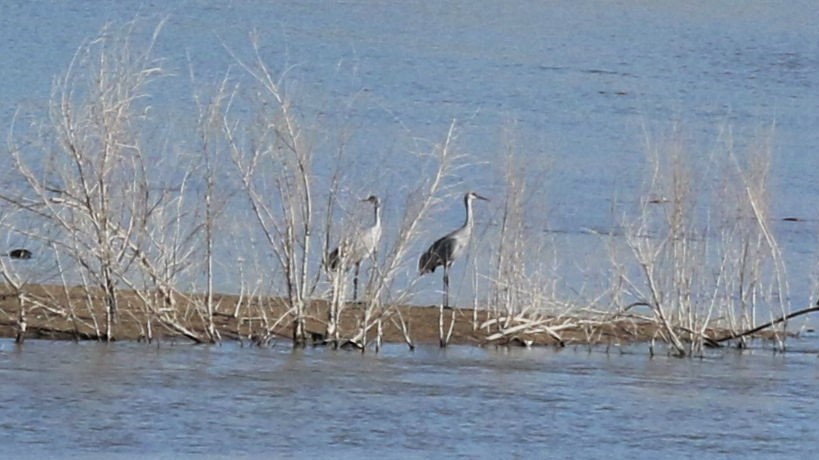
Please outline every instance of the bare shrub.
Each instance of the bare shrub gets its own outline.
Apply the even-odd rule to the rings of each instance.
[[[114,327],[118,319],[123,288],[130,288],[146,312],[175,333],[180,333],[196,341],[213,341],[219,338],[210,320],[204,334],[192,330],[176,317],[180,275],[198,265],[193,258],[202,239],[210,248],[212,223],[216,213],[211,205],[213,193],[209,163],[205,163],[205,196],[203,217],[186,211],[186,191],[195,170],[178,169],[173,156],[164,157],[153,148],[148,150],[143,136],[149,131],[151,119],[149,86],[164,74],[159,60],[151,55],[162,25],[155,27],[146,46],[139,48],[132,42],[139,25],[134,21],[120,28],[109,25],[94,39],[83,44],[76,53],[65,75],[55,83],[48,121],[39,125],[38,138],[33,142],[12,143],[10,149],[16,186],[2,196],[6,202],[40,221],[45,231],[32,236],[51,249],[58,266],[69,310],[75,313],[78,299],[84,310],[93,312],[100,295],[105,308],[102,328],[92,312],[93,327],[99,337],[109,340],[115,339]],[[79,296],[69,292],[68,286],[81,285],[86,294]],[[212,303],[208,303],[208,317],[212,319]]]
[[[290,101],[259,54],[259,36],[253,36],[254,59],[247,63],[234,54],[235,60],[252,78],[256,84],[257,110],[255,124],[240,132],[239,127],[242,114],[232,114],[230,104],[226,108],[223,126],[233,161],[241,178],[242,188],[248,199],[252,215],[274,255],[292,317],[292,338],[295,345],[304,345],[308,339],[305,329],[306,313],[316,281],[313,276],[319,264],[315,262],[314,251],[315,200],[312,179],[313,148]]]
[[[560,316],[570,310],[569,304],[557,300],[554,288],[555,281],[554,276],[547,268],[553,250],[543,236],[545,219],[535,219],[535,214],[546,215],[546,204],[543,176],[534,174],[530,165],[525,165],[517,154],[517,147],[512,133],[507,133],[506,148],[502,173],[504,180],[504,194],[501,198],[498,232],[483,237],[482,241],[493,247],[493,259],[485,264],[493,270],[479,275],[490,284],[485,321],[477,322],[477,304],[473,320],[475,329],[485,330],[487,342],[506,341],[528,334],[545,332],[559,343],[563,342],[557,331],[560,327]],[[541,177],[533,183],[533,177]],[[534,230],[532,222],[538,222]]]
[[[64,77],[56,82],[50,113],[50,125],[43,126],[39,153],[29,153],[32,149],[12,148],[14,168],[26,185],[19,196],[8,196],[7,201],[40,216],[61,233],[54,243],[57,250],[68,257],[80,272],[80,277],[103,292],[106,313],[104,332],[106,340],[114,339],[114,326],[118,313],[117,274],[126,271],[132,262],[127,242],[121,239],[139,230],[139,217],[130,213],[129,200],[143,196],[145,180],[144,157],[137,134],[136,124],[144,118],[140,109],[146,88],[161,72],[159,64],[150,56],[153,40],[145,50],[137,51],[130,46],[128,31],[119,34],[109,27],[103,30],[99,37],[84,44],[75,55]]]
[[[727,322],[727,327],[733,335],[756,327],[762,318],[758,317],[760,310],[768,312],[769,319],[773,319],[775,312],[782,318],[790,312],[787,272],[781,252],[771,227],[769,177],[772,155],[771,139],[773,131],[763,131],[750,144],[744,154],[736,152],[732,132],[727,129],[721,134],[722,150],[727,154],[724,177],[730,178],[719,192],[718,203],[723,203],[723,225],[720,232],[726,272],[734,275],[725,277],[720,299]],[[739,346],[745,346],[745,336],[739,339]]]
[[[673,354],[682,355],[700,354],[705,343],[713,343],[715,319],[728,318],[736,325],[733,315],[737,309],[746,323],[758,300],[773,301],[784,312],[787,295],[784,265],[775,239],[768,225],[767,206],[767,149],[763,155],[748,155],[750,167],[741,167],[731,143],[725,143],[723,151],[711,158],[709,167],[691,165],[692,152],[685,150],[679,141],[665,145],[649,144],[649,177],[640,200],[637,217],[627,227],[626,242],[639,268],[637,274],[626,268],[628,264],[615,263],[620,281],[614,284],[623,287],[638,299],[628,306],[620,304],[621,313],[640,303],[649,306],[658,325],[660,337],[671,345]],[[716,176],[708,175],[709,170],[719,172]]]

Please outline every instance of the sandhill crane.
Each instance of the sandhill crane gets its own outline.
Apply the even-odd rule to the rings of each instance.
[[[349,267],[349,263],[354,265],[354,301],[357,301],[358,282],[360,265],[363,259],[371,256],[374,252],[380,240],[382,231],[381,218],[380,201],[377,196],[372,195],[362,201],[373,203],[374,209],[374,221],[373,225],[356,233],[351,237],[344,239],[341,244],[328,255],[327,264],[330,269],[334,271],[338,269],[343,264],[345,272]]]
[[[472,201],[476,199],[488,201],[488,199],[473,192],[467,192],[464,197],[464,203],[466,211],[465,223],[459,228],[434,242],[420,257],[418,268],[421,275],[434,272],[438,266],[443,266],[443,276],[444,298],[443,308],[449,308],[449,269],[455,259],[463,253],[470,240],[472,231]]]

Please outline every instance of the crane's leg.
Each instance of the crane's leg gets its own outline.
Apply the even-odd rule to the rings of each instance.
[[[357,301],[358,283],[359,278],[360,262],[356,262],[358,263],[355,263],[354,276],[354,303],[358,302]]]
[[[448,268],[444,265],[443,280],[444,290],[443,297],[444,295],[444,300],[443,304],[445,309],[449,308],[449,277]]]
[[[444,289],[443,296],[443,301],[439,310],[439,319],[438,323],[439,329],[439,344],[441,348],[445,348],[447,345],[447,339],[444,332],[444,310],[449,307],[448,302],[449,278],[448,269],[446,265],[444,265],[443,270],[443,285]]]

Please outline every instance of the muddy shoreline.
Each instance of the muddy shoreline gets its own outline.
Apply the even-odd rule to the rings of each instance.
[[[513,344],[558,346],[573,344],[606,344],[649,340],[657,331],[652,323],[625,319],[604,323],[598,320],[581,320],[577,318],[538,317],[541,327],[523,328],[518,332],[498,337],[498,324],[478,327],[496,317],[490,311],[456,307],[443,313],[448,322],[454,315],[455,323],[449,343],[462,345]],[[105,315],[104,304],[101,298],[90,296],[81,288],[66,289],[61,286],[28,286],[24,293],[26,339],[83,340],[101,340]],[[269,298],[248,300],[231,295],[216,295],[214,299],[214,324],[222,340],[255,341],[270,331],[273,340],[290,340],[292,336],[292,322],[283,299]],[[397,306],[384,309],[381,318],[383,343],[407,343],[401,324],[405,325],[409,337],[414,344],[439,344],[439,306]],[[157,340],[187,340],[183,335],[166,326],[134,296],[124,290],[119,300],[119,312],[113,339],[122,341]],[[4,286],[0,291],[0,337],[15,338],[19,330],[20,302],[16,294]],[[206,327],[200,298],[188,297],[179,306],[174,318],[181,325],[193,331],[201,331]],[[307,311],[305,327],[309,337],[314,341],[324,341],[328,304],[323,300],[313,300]],[[354,336],[358,331],[366,304],[348,304],[342,312],[339,327],[341,338]],[[368,333],[368,343],[376,339],[376,330],[374,326]]]
[[[455,323],[448,344],[481,346],[489,345],[532,346],[608,345],[613,346],[652,342],[664,342],[661,327],[649,317],[600,315],[596,317],[558,316],[541,316],[514,319],[508,322],[495,311],[456,307],[444,312],[447,328],[452,317]],[[7,285],[0,287],[0,337],[16,338],[20,330],[20,298],[24,307],[25,339],[74,340],[104,340],[105,307],[102,297],[90,295],[83,287],[69,288],[53,285],[28,286],[20,293],[12,292]],[[239,341],[259,344],[292,340],[293,320],[283,299],[277,298],[247,299],[232,295],[218,295],[213,297],[213,322],[221,341]],[[381,342],[417,345],[439,345],[439,307],[404,305],[375,310],[376,316],[381,318]],[[162,320],[154,308],[147,308],[138,297],[127,291],[121,291],[113,339],[119,341],[190,341],[178,328],[168,326],[167,316]],[[340,342],[331,342],[325,337],[328,307],[325,300],[312,300],[306,312],[305,327],[309,345],[323,344],[344,345],[359,332],[366,305],[348,303],[340,315]],[[193,296],[185,296],[171,316],[176,325],[197,333],[203,332],[207,326],[203,304],[206,299]],[[723,329],[707,329],[706,347],[728,345],[733,332]],[[371,322],[366,342],[370,347],[377,342],[377,322]],[[773,339],[778,332],[766,328],[748,336],[754,338]]]

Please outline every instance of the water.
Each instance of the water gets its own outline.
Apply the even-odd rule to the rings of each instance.
[[[660,139],[676,131],[696,164],[716,151],[721,128],[731,128],[740,154],[773,124],[772,218],[797,217],[803,221],[772,223],[788,269],[792,304],[800,306],[813,301],[819,227],[815,173],[819,168],[819,31],[813,2],[717,1],[662,2],[520,1],[509,2],[253,1],[86,2],[6,1],[0,7],[0,127],[10,127],[16,110],[38,113],[47,103],[54,76],[63,73],[77,47],[108,22],[147,17],[136,36],[145,38],[161,18],[168,17],[155,51],[172,75],[152,87],[156,137],[183,150],[194,143],[193,94],[212,89],[236,63],[226,50],[250,58],[249,31],[261,31],[261,55],[276,73],[288,68],[288,88],[309,120],[319,120],[325,137],[315,139],[319,152],[332,152],[341,133],[350,133],[343,196],[349,202],[374,192],[384,196],[387,239],[397,224],[396,206],[420,179],[414,152],[425,152],[442,139],[452,118],[459,120],[459,150],[469,154],[472,165],[451,178],[452,187],[499,196],[499,160],[508,128],[532,178],[541,178],[533,229],[552,235],[559,283],[569,294],[595,298],[608,286],[603,245],[589,230],[606,233],[619,226],[611,209],[634,202],[644,179],[644,136]],[[343,458],[371,456],[374,449],[386,457],[634,457],[794,457],[815,452],[819,444],[812,420],[816,410],[817,344],[812,340],[796,342],[805,350],[777,356],[768,351],[721,353],[702,360],[651,359],[641,347],[626,354],[544,350],[422,349],[413,354],[394,346],[377,356],[319,350],[239,349],[231,343],[218,347],[112,345],[29,342],[21,349],[0,341],[0,443],[7,454],[78,456],[104,451],[125,456],[204,455],[306,457],[335,453]],[[461,223],[460,207],[456,203],[439,208],[440,223],[427,222],[429,239]],[[471,298],[468,263],[453,269],[454,299]],[[216,250],[247,260],[266,251],[229,240]],[[418,303],[436,301],[439,279],[424,278],[412,294]],[[475,211],[480,230],[496,225],[500,209],[493,203]],[[221,290],[236,288],[236,266],[225,264],[216,281]],[[479,248],[473,257],[483,261],[492,254]],[[264,270],[274,265],[269,258],[257,262]],[[15,129],[25,131],[24,116]]]
[[[191,456],[302,458],[330,455],[340,458],[382,457],[389,458],[526,458],[548,456],[560,458],[653,458],[734,457],[741,453],[751,458],[791,458],[814,451],[819,442],[814,419],[819,403],[815,397],[819,342],[804,339],[795,344],[797,351],[781,355],[762,348],[746,353],[725,352],[703,359],[651,358],[642,348],[625,350],[539,349],[421,348],[414,353],[394,344],[378,355],[320,349],[290,350],[288,346],[260,349],[228,344],[215,347],[130,344],[102,345],[29,341],[21,348],[6,340],[0,342],[0,437],[5,455],[27,457],[53,456],[82,457],[101,452],[119,457],[138,455],[169,458]]]
[[[0,126],[9,126],[16,107],[32,110],[46,103],[54,75],[62,75],[78,45],[96,34],[106,21],[123,22],[138,16],[144,18],[135,35],[145,41],[161,18],[167,19],[155,49],[169,75],[151,86],[154,130],[145,137],[162,140],[154,147],[185,150],[196,144],[193,95],[209,95],[227,73],[248,84],[231,53],[244,60],[252,59],[249,34],[255,30],[261,35],[261,56],[277,76],[286,70],[287,88],[308,122],[317,124],[316,150],[330,156],[344,135],[349,157],[342,183],[342,202],[346,212],[356,212],[354,200],[376,192],[384,198],[385,246],[394,238],[406,193],[424,179],[414,152],[427,152],[442,139],[452,119],[459,120],[458,150],[469,155],[470,166],[457,172],[448,182],[456,191],[475,189],[497,200],[475,212],[486,248],[469,254],[481,263],[492,258],[492,239],[501,209],[500,159],[507,130],[539,193],[529,202],[532,232],[549,232],[554,259],[546,262],[567,297],[583,292],[592,300],[610,285],[609,267],[600,257],[607,247],[587,232],[617,232],[621,217],[636,201],[645,177],[645,137],[661,142],[672,137],[681,139],[696,166],[718,151],[721,130],[731,129],[740,158],[774,125],[771,218],[798,217],[802,222],[772,223],[788,269],[793,305],[805,305],[813,298],[818,227],[814,173],[819,167],[819,131],[813,128],[819,123],[819,33],[812,3],[730,2],[536,2],[385,2],[363,0],[342,2],[204,2],[180,0],[170,2],[6,2],[0,9],[0,40],[5,50],[0,67]],[[251,241],[260,235],[247,233],[247,216],[229,216],[223,231],[233,237],[215,244],[219,258],[217,288],[234,292],[239,284],[235,260],[249,261],[244,271],[262,273],[275,262],[265,247],[237,246],[236,241]],[[411,252],[418,255],[431,240],[460,224],[462,216],[458,201],[441,205]],[[464,262],[453,268],[453,297],[471,300],[471,265]],[[436,302],[440,280],[426,277],[411,292],[418,304]],[[408,260],[397,286],[407,285],[414,275],[414,260]],[[317,182],[327,179],[328,172],[318,167]]]

